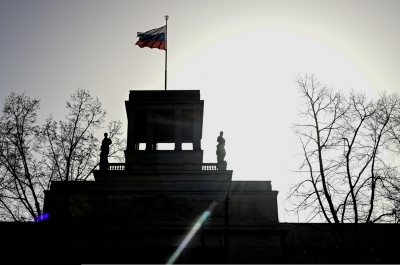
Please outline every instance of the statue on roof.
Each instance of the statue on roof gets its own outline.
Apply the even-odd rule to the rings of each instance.
[[[108,163],[109,147],[112,143],[111,139],[107,137],[109,135],[106,133],[104,133],[104,139],[102,140],[102,144],[100,148],[101,151],[100,156],[100,170],[104,170],[108,169]]]
[[[223,133],[221,130],[220,135],[217,139],[218,145],[216,146],[217,148],[216,152],[218,164],[220,164],[224,162],[224,160],[226,153],[224,146],[225,146],[225,139],[223,137]]]

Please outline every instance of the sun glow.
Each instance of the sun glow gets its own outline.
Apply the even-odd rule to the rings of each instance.
[[[202,145],[204,152],[204,162],[216,162],[215,148],[217,137],[220,131],[224,131],[226,146],[228,169],[234,170],[233,180],[271,180],[273,189],[279,191],[280,221],[291,220],[290,216],[284,216],[282,207],[287,191],[287,186],[300,175],[292,171],[297,171],[300,162],[295,138],[290,126],[296,122],[298,109],[301,105],[294,78],[303,74],[313,74],[321,83],[338,90],[348,91],[352,89],[364,92],[371,96],[372,92],[368,83],[357,68],[343,56],[328,46],[316,40],[289,32],[273,30],[250,32],[232,37],[217,43],[195,56],[172,80],[168,89],[184,90],[186,89],[201,90],[201,99],[205,100]]]

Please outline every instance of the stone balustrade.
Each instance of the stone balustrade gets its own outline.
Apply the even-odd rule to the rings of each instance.
[[[167,170],[176,171],[188,170],[203,171],[209,171],[218,170],[218,164],[216,163],[189,164],[172,164],[168,163],[150,164],[145,164],[125,163],[109,163],[108,170],[113,171],[123,171],[121,170],[128,171],[163,171]]]
[[[204,164],[194,165],[194,170],[218,170],[218,164],[216,163],[202,163]]]

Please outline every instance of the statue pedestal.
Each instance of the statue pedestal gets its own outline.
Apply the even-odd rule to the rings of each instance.
[[[218,163],[218,170],[226,170],[227,166],[227,162],[226,161],[222,161],[224,162]]]

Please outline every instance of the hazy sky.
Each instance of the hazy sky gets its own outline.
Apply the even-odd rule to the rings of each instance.
[[[292,172],[298,165],[295,155],[295,138],[289,127],[296,119],[296,109],[299,105],[294,76],[311,72],[324,83],[337,89],[348,90],[352,88],[374,94],[384,91],[399,92],[400,76],[397,72],[400,67],[400,1],[266,1],[166,1],[71,1],[10,1],[0,0],[0,105],[11,91],[24,92],[29,96],[41,99],[40,123],[51,113],[58,119],[63,118],[66,100],[78,88],[84,88],[99,98],[108,112],[108,119],[121,119],[126,124],[124,101],[128,100],[129,90],[163,90],[165,51],[135,47],[137,31],[143,32],[166,24],[163,16],[169,14],[168,29],[168,88],[179,90],[201,90],[201,97],[205,102],[202,146],[205,162],[216,162],[215,150],[217,136],[223,129],[226,142],[228,169],[234,169],[233,179],[272,180],[273,189],[279,190],[281,222],[291,220],[290,216],[284,215],[282,207],[289,183],[293,182],[298,175]]]

